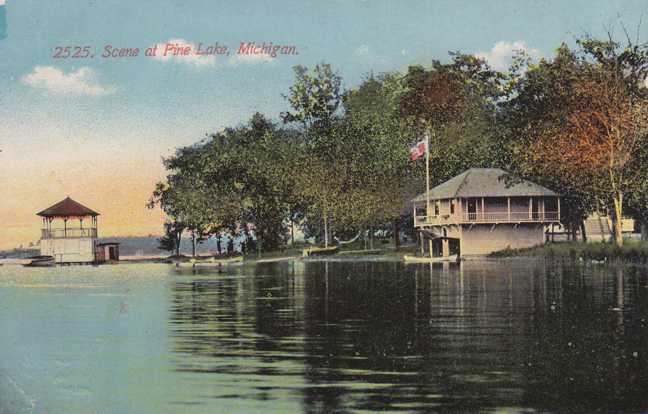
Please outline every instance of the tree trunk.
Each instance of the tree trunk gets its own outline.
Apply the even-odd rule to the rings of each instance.
[[[177,232],[176,234],[177,236],[175,242],[176,246],[175,247],[175,255],[178,256],[180,255],[180,246],[181,242],[182,232]]]
[[[365,226],[365,228],[363,228],[363,234],[364,250],[367,250],[368,248],[368,231]]]
[[[587,242],[587,236],[586,231],[585,224],[584,220],[581,220],[580,223],[581,234],[582,240],[583,242]]]
[[[398,250],[400,246],[399,227],[398,219],[395,219],[393,223],[394,242],[395,250]]]
[[[374,250],[374,235],[373,228],[374,227],[370,226],[369,231],[369,237],[370,249]]]
[[[295,242],[294,229],[294,221],[291,215],[291,246],[294,246]]]
[[[623,246],[623,236],[622,232],[623,228],[623,220],[622,216],[623,210],[623,192],[617,191],[614,195],[614,225],[614,233],[615,241],[617,246]]]
[[[192,240],[192,257],[195,258],[196,256],[196,237],[195,232],[193,229],[191,234]]]
[[[577,241],[577,227],[576,223],[572,223],[571,226],[572,239],[573,241]]]
[[[644,241],[648,241],[648,227],[645,222],[641,222],[640,228],[641,234],[641,240]]]
[[[324,243],[325,247],[328,247],[328,218],[326,212],[324,215]]]

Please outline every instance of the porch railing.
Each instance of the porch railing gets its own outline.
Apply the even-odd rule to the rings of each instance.
[[[97,238],[97,228],[73,228],[63,229],[57,228],[55,229],[41,229],[41,239],[50,239],[73,238]]]
[[[481,223],[508,223],[531,222],[555,222],[559,221],[559,213],[556,211],[535,211],[531,212],[527,211],[506,211],[502,212],[465,212],[460,215],[438,215],[432,216],[418,215],[414,216],[415,226],[426,225],[458,224]]]

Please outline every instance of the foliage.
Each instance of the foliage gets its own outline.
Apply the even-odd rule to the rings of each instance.
[[[168,217],[165,246],[172,247],[185,230],[199,238],[223,232],[234,234],[252,230],[266,250],[281,247],[287,242],[287,226],[299,221],[308,234],[317,235],[327,246],[332,234],[348,238],[377,227],[400,223],[409,215],[408,201],[425,187],[425,163],[408,161],[408,146],[430,133],[430,179],[434,186],[472,167],[501,167],[559,192],[562,196],[562,222],[575,229],[591,211],[614,208],[619,233],[625,204],[635,216],[648,220],[648,145],[648,91],[644,81],[648,75],[648,51],[645,45],[584,38],[578,40],[575,51],[562,44],[551,59],[543,59],[536,63],[521,52],[506,74],[492,69],[483,59],[453,51],[447,64],[434,60],[429,67],[411,66],[406,73],[395,72],[368,76],[356,87],[342,90],[342,77],[327,63],[294,67],[295,80],[285,97],[290,109],[280,114],[283,124],[277,125],[261,114],[254,114],[246,124],[222,130],[191,146],[181,148],[163,162],[169,174],[154,190],[149,206],[160,206]]]
[[[510,130],[514,159],[519,172],[555,189],[565,196],[568,215],[565,221],[574,224],[581,222],[585,215],[592,211],[612,207],[615,219],[615,232],[617,243],[622,244],[621,232],[624,195],[631,193],[646,175],[646,169],[635,163],[648,129],[648,115],[643,84],[637,81],[647,74],[648,56],[646,48],[629,44],[622,50],[618,43],[584,38],[578,42],[580,49],[572,52],[565,44],[559,48],[553,62],[542,61],[537,65],[531,65],[526,72],[517,75],[509,89],[510,99],[502,104]]]

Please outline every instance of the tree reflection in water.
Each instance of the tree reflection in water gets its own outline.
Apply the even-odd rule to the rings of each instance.
[[[646,278],[644,269],[521,260],[467,262],[445,266],[372,261],[325,261],[277,263],[238,268],[224,273],[204,272],[176,275],[171,294],[170,322],[176,369],[196,384],[196,400],[218,398],[268,400],[268,405],[299,401],[303,412],[396,411],[416,412],[493,410],[508,407],[554,411],[639,410],[648,408],[647,344],[646,321],[648,314]]]

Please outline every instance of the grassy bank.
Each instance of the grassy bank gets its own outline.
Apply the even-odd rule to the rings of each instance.
[[[547,244],[543,246],[519,249],[507,249],[490,254],[489,257],[501,258],[504,257],[515,257],[526,256],[554,258],[580,259],[585,260],[606,261],[617,260],[642,263],[648,262],[648,243],[635,241],[625,241],[624,246],[617,246],[611,243],[598,243],[564,242]]]

